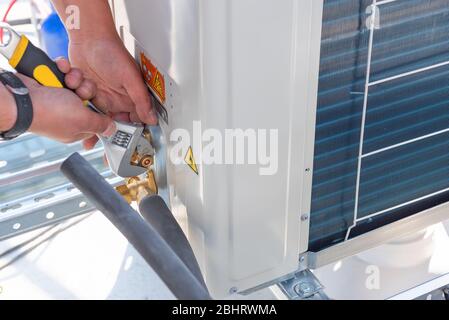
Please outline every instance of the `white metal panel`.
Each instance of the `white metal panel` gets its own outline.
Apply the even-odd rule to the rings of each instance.
[[[214,296],[220,297],[256,286],[297,270],[299,253],[307,250],[308,228],[313,152],[314,130],[321,27],[322,1],[312,0],[217,0],[211,1],[189,0],[115,0],[114,5],[117,25],[125,38],[134,38],[161,70],[173,80],[177,98],[173,108],[167,106],[169,114],[169,126],[161,124],[167,139],[172,129],[183,128],[193,132],[193,121],[201,121],[202,129],[215,128],[224,133],[224,129],[279,129],[279,166],[277,174],[270,176],[261,176],[257,165],[199,165],[199,175],[194,174],[187,165],[175,166],[169,162],[167,171],[173,210],[185,206],[188,215],[190,240],[199,259],[209,288]],[[196,159],[201,159],[201,143],[192,142]],[[138,58],[139,54],[127,40],[129,48]]]

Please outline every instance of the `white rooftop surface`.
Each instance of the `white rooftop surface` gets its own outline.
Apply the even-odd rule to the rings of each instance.
[[[3,266],[19,254],[19,252],[0,259],[0,299],[173,299],[173,296],[159,278],[127,241],[101,213],[96,213],[89,216],[80,223],[64,231],[51,240],[41,245],[3,270]],[[27,234],[8,240],[0,242],[0,253],[41,232],[37,231],[31,234]],[[66,225],[83,217],[78,217],[64,223]],[[34,244],[23,247],[22,252]]]

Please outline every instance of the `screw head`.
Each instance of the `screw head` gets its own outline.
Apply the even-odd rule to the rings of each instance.
[[[236,287],[232,287],[231,289],[230,287],[229,293],[232,294],[236,294],[238,292],[238,288]]]
[[[294,291],[301,297],[311,295],[313,292],[313,288],[312,284],[306,281],[298,284],[294,287]]]
[[[303,222],[308,220],[309,219],[309,215],[307,214],[305,214],[301,216],[301,221],[303,221]]]

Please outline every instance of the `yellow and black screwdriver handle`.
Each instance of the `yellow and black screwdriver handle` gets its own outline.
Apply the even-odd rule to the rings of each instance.
[[[46,53],[32,44],[25,36],[21,36],[19,44],[9,62],[12,67],[20,73],[29,77],[33,78],[41,84],[48,87],[52,87],[61,88],[66,87],[64,80],[65,76],[58,68],[55,62],[50,59]]]
[[[33,45],[29,39],[25,35],[20,35],[11,28],[8,24],[0,23],[0,28],[7,31],[9,38],[6,44],[0,46],[0,53],[8,59],[10,65],[18,72],[29,77],[34,79],[43,86],[59,88],[67,88],[65,81],[65,75],[59,69],[56,63],[42,50]],[[89,107],[93,111],[99,113],[103,113],[89,101],[85,101],[85,105]]]
[[[46,53],[32,44],[25,36],[21,36],[14,31],[8,24],[0,23],[0,28],[7,32],[7,42],[0,45],[0,54],[6,57],[13,68],[20,73],[36,80],[43,86],[61,88],[67,88],[64,80],[65,76],[58,68],[55,62],[51,60]],[[152,146],[148,142],[147,138],[143,137],[145,126],[141,124],[135,124],[116,121],[116,132],[112,137],[106,138],[100,135],[98,136],[102,142],[112,171],[117,175],[123,177],[131,177],[140,175],[146,172],[147,168],[137,166],[131,163],[138,146],[145,146],[145,150],[151,150]],[[90,102],[86,100],[85,105],[95,112],[104,114]],[[126,144],[123,143],[123,135],[126,135]]]

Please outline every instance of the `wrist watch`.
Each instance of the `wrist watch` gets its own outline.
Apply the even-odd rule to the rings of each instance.
[[[24,84],[14,73],[10,72],[0,69],[0,81],[11,93],[14,97],[16,103],[17,109],[17,119],[13,127],[9,130],[5,132],[0,132],[0,140],[11,140],[21,135],[27,131],[30,127],[32,123],[33,117],[33,109],[31,97],[30,97],[28,88]],[[0,108],[2,107],[0,104]]]

